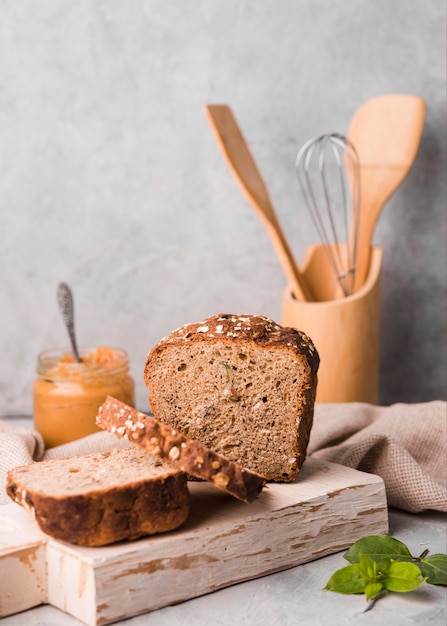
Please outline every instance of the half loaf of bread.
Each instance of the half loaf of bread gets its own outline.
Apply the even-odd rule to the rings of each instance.
[[[206,447],[234,462],[264,476],[267,480],[290,481],[295,478],[304,461],[313,420],[319,362],[319,356],[310,338],[296,329],[282,327],[265,316],[220,314],[196,323],[187,324],[160,341],[148,354],[143,378],[150,391],[149,400],[155,419],[202,443]]]
[[[100,546],[123,540],[132,540],[144,536],[173,530],[185,521],[189,513],[190,499],[186,474],[135,446],[130,446],[124,449],[111,452],[37,462],[10,470],[7,477],[7,494],[16,502],[31,512],[43,532],[57,539],[84,546]]]
[[[97,418],[97,423],[100,427],[141,446],[150,453],[170,463],[177,468],[196,478],[210,482],[237,498],[246,502],[251,502],[256,498],[263,488],[265,481],[263,477],[242,467],[206,448],[202,443],[185,436],[176,430],[159,422],[116,399],[109,396],[100,408]]]

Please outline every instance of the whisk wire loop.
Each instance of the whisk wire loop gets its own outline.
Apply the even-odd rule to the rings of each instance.
[[[333,133],[319,136],[307,141],[299,151],[296,160],[296,171],[303,196],[320,239],[324,246],[329,260],[345,296],[350,295],[354,290],[357,250],[357,240],[360,200],[360,171],[357,153],[354,146],[343,135]]]

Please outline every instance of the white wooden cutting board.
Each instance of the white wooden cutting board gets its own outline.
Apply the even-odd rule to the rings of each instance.
[[[191,513],[186,523],[177,531],[144,539],[98,548],[81,548],[49,538],[40,531],[28,513],[13,503],[0,508],[0,617],[45,603],[50,604],[91,626],[109,623],[176,603],[240,582],[289,568],[344,549],[364,535],[388,533],[388,515],[384,483],[379,477],[318,460],[308,458],[295,483],[269,485],[253,504],[241,503],[208,483],[190,483]]]

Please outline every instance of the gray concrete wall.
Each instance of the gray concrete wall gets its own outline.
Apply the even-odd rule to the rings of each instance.
[[[441,0],[158,0],[9,0],[0,0],[0,415],[30,412],[35,360],[39,350],[68,344],[54,294],[61,279],[73,286],[76,304],[76,324],[80,343],[118,345],[128,349],[137,386],[138,407],[147,410],[147,394],[142,379],[143,360],[151,347],[173,328],[217,312],[262,313],[280,320],[280,297],[287,281],[264,229],[232,177],[213,138],[201,107],[208,102],[230,103],[254,153],[296,257],[301,260],[306,246],[318,240],[311,220],[303,206],[293,167],[298,147],[311,136],[330,131],[344,132],[354,111],[369,98],[387,92],[407,92],[424,97],[428,107],[421,147],[409,176],[384,209],[374,240],[384,251],[382,322],[381,403],[422,401],[445,397],[445,170],[446,166],[445,3]]]

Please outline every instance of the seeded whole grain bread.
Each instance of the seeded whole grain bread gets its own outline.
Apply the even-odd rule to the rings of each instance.
[[[118,437],[127,439],[143,448],[148,452],[160,458],[193,477],[211,482],[217,487],[224,490],[240,500],[247,502],[255,500],[263,488],[265,481],[263,477],[242,467],[206,448],[202,443],[185,436],[176,430],[163,424],[120,401],[109,395],[99,409],[96,421],[99,426],[113,433]]]
[[[191,506],[186,474],[135,446],[130,446],[124,449],[111,452],[37,462],[10,470],[7,477],[7,494],[16,502],[32,513],[43,532],[59,540],[85,546],[100,546],[124,540],[133,540],[143,536],[172,530],[180,526],[187,518]]]
[[[285,482],[294,480],[305,459],[313,418],[319,356],[310,338],[296,329],[283,327],[265,316],[220,314],[208,318],[199,323],[190,323],[174,331],[158,343],[148,354],[143,378],[150,391],[149,400],[155,419],[202,443],[208,448],[238,464],[262,475],[268,480]]]

